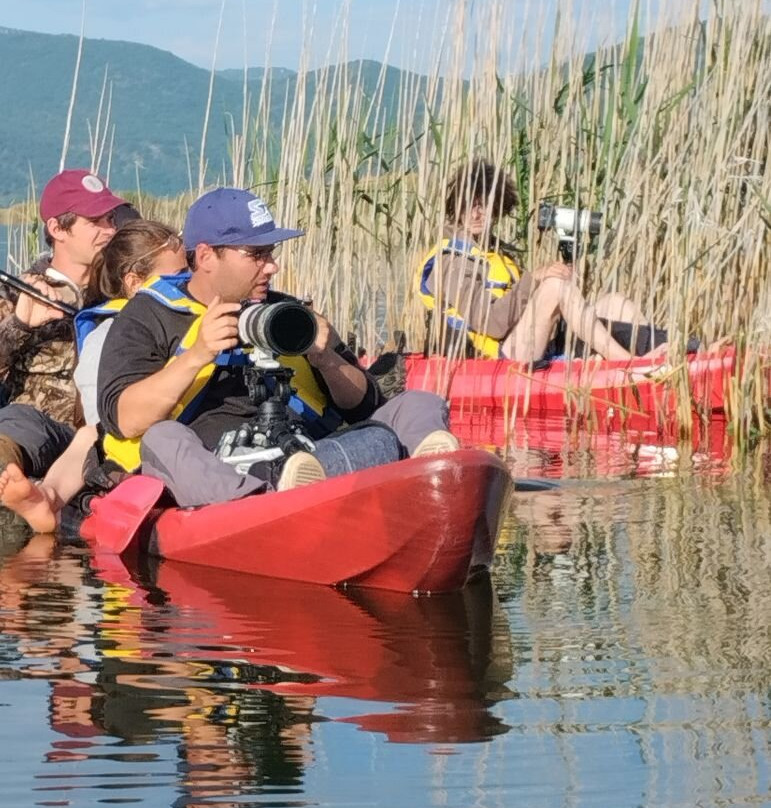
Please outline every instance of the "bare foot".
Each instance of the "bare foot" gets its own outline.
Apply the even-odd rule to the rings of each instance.
[[[19,466],[10,462],[0,476],[0,502],[26,520],[32,529],[39,533],[50,533],[56,529],[56,515],[44,491],[27,478]]]

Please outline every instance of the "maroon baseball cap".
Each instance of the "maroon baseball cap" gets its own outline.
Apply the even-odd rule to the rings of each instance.
[[[43,221],[69,212],[90,218],[100,217],[127,202],[111,192],[102,179],[87,170],[64,170],[53,177],[44,188],[40,201],[40,213]]]

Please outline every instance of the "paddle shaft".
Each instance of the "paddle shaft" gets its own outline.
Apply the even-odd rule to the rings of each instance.
[[[33,286],[18,278],[0,269],[0,282],[5,284],[13,288],[20,293],[28,295],[39,302],[57,309],[67,315],[73,317],[77,314],[78,309],[64,302],[51,299]]]
[[[552,480],[533,478],[516,478],[513,480],[515,492],[532,492],[553,490],[561,487],[559,482]]]

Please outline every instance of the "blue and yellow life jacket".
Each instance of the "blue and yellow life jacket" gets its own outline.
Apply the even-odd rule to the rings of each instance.
[[[331,404],[321,388],[306,358],[302,356],[280,356],[276,359],[282,366],[292,368],[294,372],[292,383],[293,392],[288,405],[307,422],[323,428],[325,435],[335,431],[343,419]],[[195,318],[177,346],[175,353],[166,364],[170,364],[194,345],[207,307],[187,295],[185,287],[191,276],[189,272],[176,275],[157,277],[139,290],[137,294],[148,294],[167,308],[193,314]],[[249,352],[238,348],[220,352],[213,361],[200,369],[192,383],[169,415],[169,420],[176,420],[186,424],[190,423],[196,416],[217,368],[225,366],[244,366],[250,363]],[[128,471],[134,471],[140,467],[140,454],[139,449],[141,438],[120,438],[107,433],[103,444],[105,456]]]
[[[124,298],[117,298],[89,308],[80,310],[74,318],[76,346],[79,355],[82,351],[84,342],[87,336],[95,330],[102,322],[115,316],[121,311],[128,301]]]
[[[499,298],[506,294],[520,278],[520,271],[512,259],[505,255],[495,252],[484,252],[472,242],[467,242],[457,238],[445,238],[439,247],[433,249],[422,259],[416,274],[416,289],[421,300],[429,311],[436,310],[436,300],[428,285],[428,281],[436,265],[437,258],[441,255],[458,256],[486,262],[487,270],[484,281],[485,288],[492,296]],[[454,306],[445,306],[444,313],[448,327],[457,331],[466,330],[468,338],[476,351],[487,357],[496,358],[500,357],[500,341],[485,334],[468,329],[463,318]]]

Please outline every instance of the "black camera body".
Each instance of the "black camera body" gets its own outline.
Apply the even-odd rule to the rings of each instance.
[[[573,263],[580,252],[581,236],[593,237],[599,234],[601,229],[602,213],[588,209],[579,209],[559,206],[546,202],[541,202],[538,211],[537,227],[540,232],[547,230],[553,230],[557,233],[559,241],[559,251],[562,258],[566,263]]]

